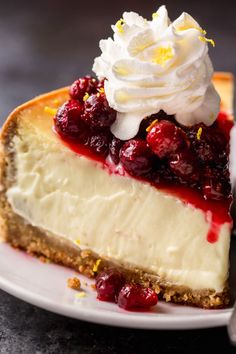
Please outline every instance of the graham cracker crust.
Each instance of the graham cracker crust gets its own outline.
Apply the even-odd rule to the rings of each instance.
[[[201,307],[207,309],[217,309],[226,307],[229,303],[229,290],[227,284],[222,292],[216,293],[214,289],[209,289],[193,290],[189,288],[171,283],[155,274],[150,273],[141,268],[137,268],[128,264],[118,263],[112,260],[100,257],[95,253],[88,249],[82,249],[77,245],[72,242],[67,241],[61,237],[53,234],[29,224],[21,217],[14,213],[6,198],[6,191],[13,184],[15,175],[14,166],[14,151],[11,145],[11,138],[17,134],[17,124],[19,117],[20,108],[18,108],[12,114],[7,121],[2,132],[1,137],[0,166],[1,171],[0,205],[0,230],[2,238],[14,247],[20,248],[31,254],[45,257],[51,261],[71,268],[80,273],[91,278],[95,277],[98,271],[104,270],[110,267],[114,267],[118,268],[122,271],[129,282],[137,282],[142,285],[150,287],[156,291],[160,299],[170,302]],[[61,89],[35,99],[29,102],[28,105],[32,105],[39,100],[64,96],[67,89]],[[25,108],[28,104],[21,106]]]

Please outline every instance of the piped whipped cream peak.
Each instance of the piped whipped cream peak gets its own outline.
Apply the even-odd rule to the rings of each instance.
[[[178,122],[184,125],[189,126],[202,122],[210,126],[216,118],[220,108],[220,98],[211,82],[213,71],[212,63],[208,55],[208,43],[215,45],[213,40],[206,38],[206,33],[190,15],[184,13],[171,24],[165,5],[161,6],[152,16],[152,20],[148,21],[134,12],[125,12],[122,17],[112,28],[114,32],[113,39],[100,40],[101,55],[94,60],[93,70],[99,78],[105,78],[105,93],[110,106],[117,111],[117,118],[111,129],[114,135],[123,140],[129,139],[135,136],[138,131],[140,123],[146,117],[157,112],[162,109],[168,114],[175,114]]]

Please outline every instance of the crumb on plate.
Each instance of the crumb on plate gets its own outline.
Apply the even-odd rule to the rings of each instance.
[[[80,290],[81,288],[81,283],[79,278],[77,277],[72,277],[74,278],[69,278],[67,281],[67,286],[72,289],[76,290]]]

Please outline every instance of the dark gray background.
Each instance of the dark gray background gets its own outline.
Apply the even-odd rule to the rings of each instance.
[[[110,25],[120,18],[123,10],[134,10],[150,18],[152,13],[161,2],[157,1],[133,0],[61,1],[57,0],[22,1],[0,0],[0,115],[2,123],[10,111],[17,105],[40,93],[66,85],[79,76],[90,73],[94,57],[99,54],[98,41],[111,35]],[[193,331],[147,331],[120,329],[90,324],[65,318],[42,310],[16,299],[0,290],[0,353],[102,353],[178,353],[203,353],[208,346],[217,353],[229,353],[235,351],[229,344],[225,328]],[[190,12],[208,32],[208,36],[216,41],[216,48],[210,50],[215,69],[236,72],[236,47],[235,43],[236,29],[236,1],[227,1],[165,0],[172,20],[183,11]]]

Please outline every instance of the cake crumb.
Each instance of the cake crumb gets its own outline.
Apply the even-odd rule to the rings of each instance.
[[[49,259],[46,257],[42,255],[38,257],[39,260],[44,263],[50,263],[50,259]]]
[[[83,259],[87,258],[91,255],[91,251],[87,250],[83,250],[81,253],[82,260]]]
[[[81,283],[79,278],[77,277],[72,277],[74,278],[69,278],[67,281],[67,286],[72,289],[76,290],[80,290],[81,288]]]

